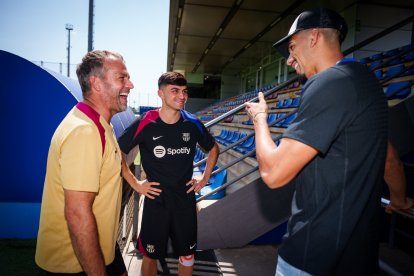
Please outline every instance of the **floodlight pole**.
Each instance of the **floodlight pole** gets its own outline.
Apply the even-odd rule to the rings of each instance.
[[[89,0],[89,11],[88,28],[88,52],[93,50],[93,31],[94,9],[94,2],[93,0]]]
[[[70,77],[70,31],[73,30],[73,25],[71,24],[66,24],[66,30],[68,30],[68,45],[67,49],[68,53],[67,58],[67,76]]]

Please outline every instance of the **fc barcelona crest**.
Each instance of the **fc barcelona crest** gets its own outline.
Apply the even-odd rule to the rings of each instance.
[[[187,142],[190,140],[190,133],[182,133],[183,135],[183,139],[186,143]]]

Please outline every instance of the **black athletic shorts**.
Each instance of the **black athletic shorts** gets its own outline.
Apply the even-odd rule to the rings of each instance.
[[[111,276],[119,276],[123,275],[126,271],[126,267],[119,247],[117,242],[115,249],[115,257],[112,263],[106,266],[106,270],[108,275]],[[54,273],[42,270],[45,273],[40,275],[55,276],[86,276],[88,275],[84,272],[76,273]]]
[[[195,204],[186,208],[168,208],[151,199],[145,198],[145,201],[143,210],[141,228],[138,243],[138,248],[142,254],[153,259],[157,259],[166,257],[168,244],[168,238],[171,238],[173,248],[175,256],[186,256],[194,254],[196,250],[197,234],[197,217]]]

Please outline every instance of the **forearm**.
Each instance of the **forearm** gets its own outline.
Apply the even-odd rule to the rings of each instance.
[[[252,118],[254,123],[256,150],[256,157],[259,164],[259,170],[262,180],[271,188],[276,188],[285,185],[291,181],[307,163],[317,155],[318,151],[310,146],[295,140],[286,138],[282,140],[279,146],[276,146],[271,136],[267,121],[267,104],[261,91],[258,96],[259,98],[259,103],[246,103],[246,110],[250,118]]]
[[[263,172],[265,173],[272,170],[273,166],[276,161],[272,156],[277,148],[276,145],[272,139],[266,119],[266,113],[262,114],[261,113],[256,115],[256,117],[254,120],[255,137],[256,145],[256,158],[259,164],[259,169],[261,173]]]
[[[206,166],[203,175],[203,180],[204,178],[207,182],[210,177],[213,170],[217,162],[219,153],[219,148],[216,142],[213,147],[210,151],[207,158],[206,162]]]
[[[142,184],[135,176],[132,172],[127,164],[126,159],[124,154],[122,154],[122,175],[123,177],[132,188],[139,193],[140,193],[141,184]]]
[[[105,263],[99,241],[99,236],[95,217],[91,210],[86,210],[84,209],[76,211],[66,209],[65,212],[73,248],[81,266],[87,275],[106,275]]]

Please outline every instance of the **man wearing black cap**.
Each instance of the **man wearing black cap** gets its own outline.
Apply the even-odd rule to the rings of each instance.
[[[274,47],[287,57],[287,64],[295,69],[297,73],[308,79],[302,89],[302,97],[297,117],[284,133],[279,146],[276,146],[271,137],[266,120],[267,116],[267,105],[261,92],[259,96],[259,103],[248,103],[245,108],[253,121],[256,134],[256,152],[262,179],[270,188],[278,188],[295,180],[296,189],[292,202],[292,213],[284,240],[279,250],[278,263],[276,275],[372,275],[377,270],[378,256],[378,224],[381,192],[387,143],[387,103],[381,87],[373,73],[354,59],[343,57],[340,46],[347,33],[346,21],[336,12],[323,8],[317,8],[300,14],[294,22],[287,36],[275,43]]]

